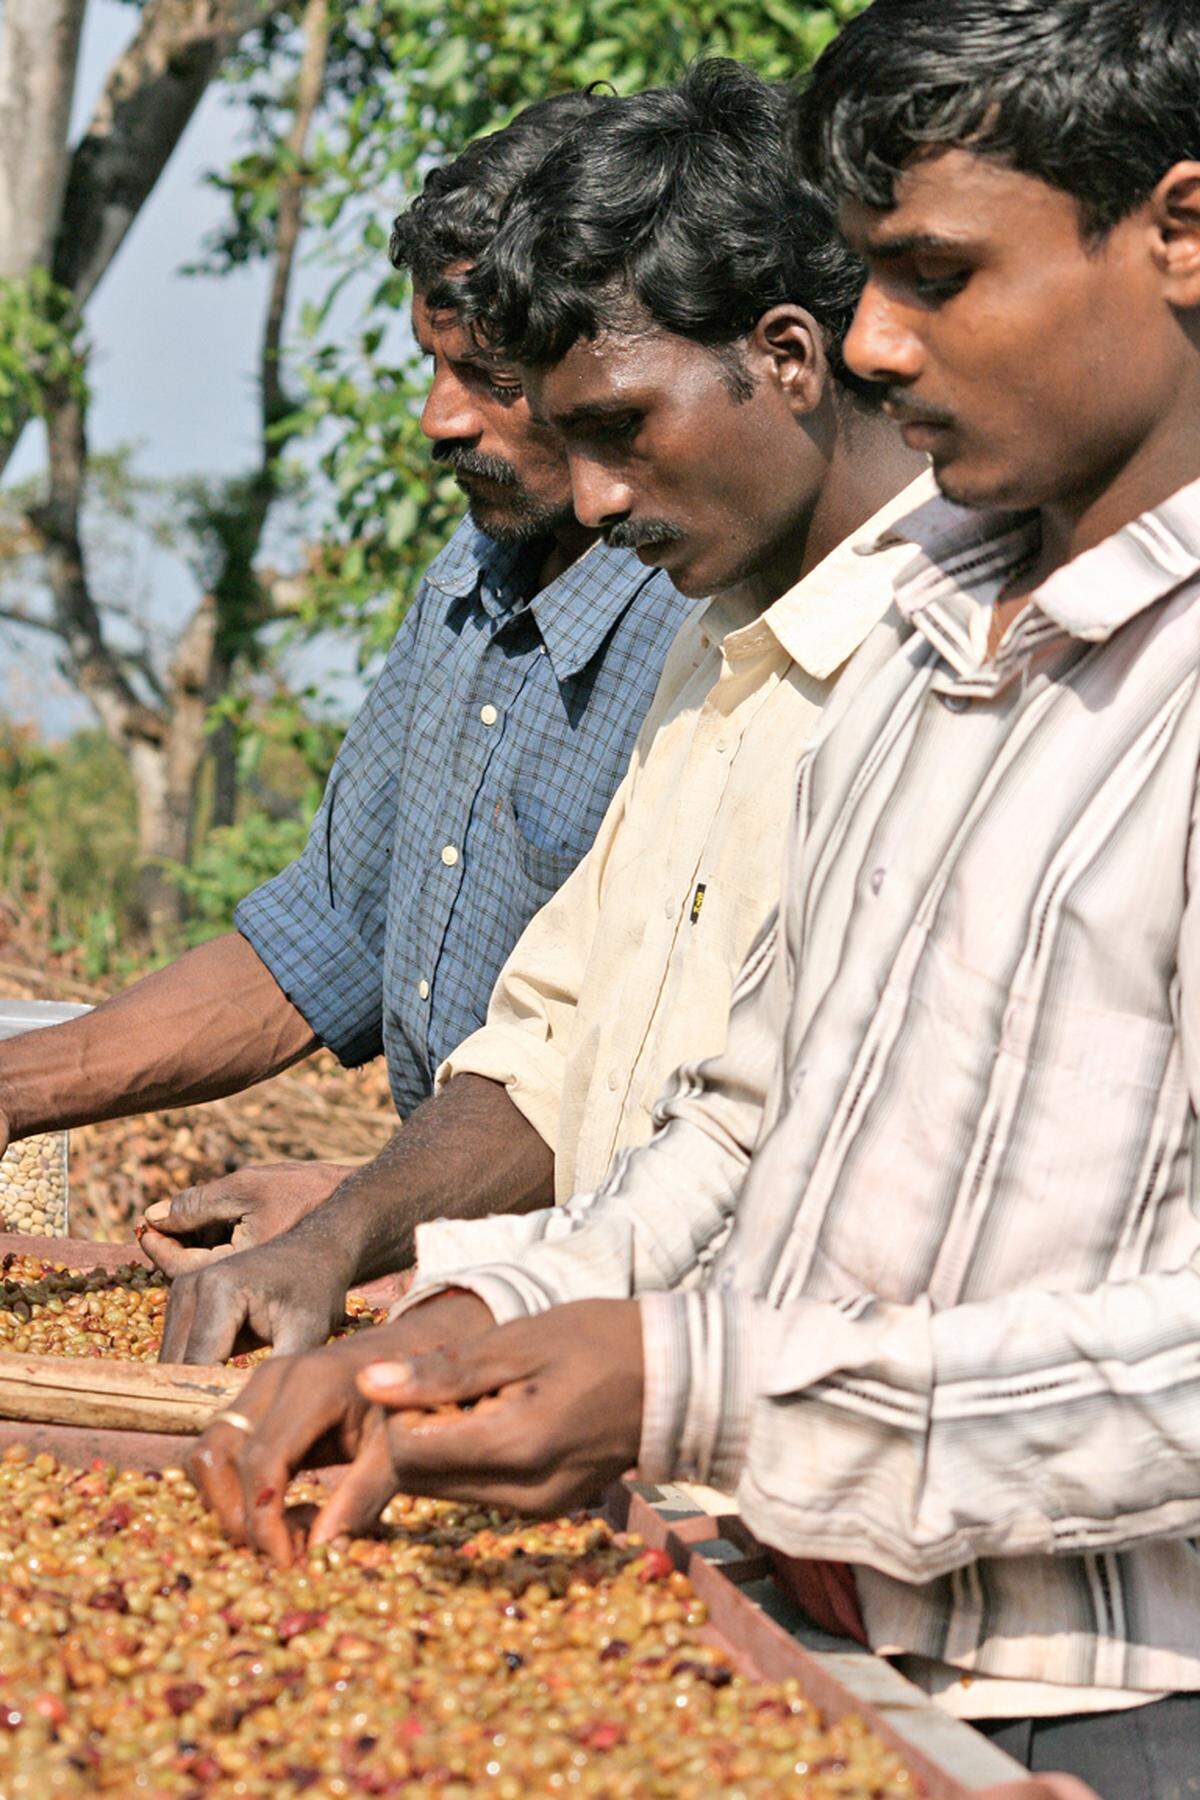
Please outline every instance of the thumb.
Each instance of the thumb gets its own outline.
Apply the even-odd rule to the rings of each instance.
[[[180,1244],[151,1226],[144,1224],[138,1234],[139,1246],[153,1263],[172,1280],[191,1270],[207,1267],[214,1261],[234,1253],[233,1244],[216,1245],[210,1248],[191,1247]]]
[[[357,1375],[359,1392],[371,1403],[388,1407],[426,1407],[479,1399],[531,1372],[532,1358],[521,1353],[523,1320],[482,1333],[479,1337],[456,1346],[436,1349],[407,1358],[368,1364]]]
[[[330,1497],[321,1508],[311,1529],[309,1541],[312,1545],[326,1543],[341,1535],[363,1535],[371,1530],[398,1489],[385,1426],[387,1416],[379,1409],[374,1409],[364,1419],[358,1452]]]
[[[159,1201],[148,1207],[143,1215],[145,1222],[161,1233],[188,1235],[208,1225],[240,1219],[246,1209],[247,1197],[245,1190],[244,1171],[238,1171],[228,1176],[183,1190],[167,1201]]]

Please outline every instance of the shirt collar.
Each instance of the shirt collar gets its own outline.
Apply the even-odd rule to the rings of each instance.
[[[979,661],[978,611],[982,601],[990,605],[1017,565],[1036,552],[1040,536],[1036,513],[973,512],[938,497],[898,520],[861,549],[867,554],[903,543],[916,552],[894,581],[896,604],[903,615],[920,623],[951,662],[965,670]],[[1052,574],[1032,596],[1039,611],[1067,635],[1099,643],[1200,570],[1200,480],[1185,487]]]
[[[598,652],[617,621],[621,618],[640,589],[660,574],[643,563],[632,550],[614,548],[597,539],[576,561],[531,599],[530,607],[551,661],[555,676],[560,683],[580,673]]]
[[[760,615],[791,660],[817,680],[826,680],[849,659],[893,602],[892,569],[886,561],[863,562],[861,551],[874,549],[896,520],[905,518],[934,491],[931,475],[923,475],[896,496]]]
[[[503,547],[474,526],[468,515],[425,571],[427,580],[442,593],[460,599],[475,593],[488,616],[498,621],[527,603],[549,656],[556,680],[561,683],[578,674],[591,661],[640,588],[658,573],[644,565],[634,552],[595,542],[561,574],[530,598],[546,548],[544,542],[534,546]]]
[[[477,528],[468,515],[462,519],[446,544],[428,566],[425,579],[446,596],[463,599],[476,592],[488,616],[496,619],[528,599],[545,546],[501,546]]]

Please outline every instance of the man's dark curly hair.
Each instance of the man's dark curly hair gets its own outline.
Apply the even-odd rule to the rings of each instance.
[[[832,365],[840,380],[862,393],[869,390],[845,370],[839,351],[861,291],[861,266],[838,235],[833,208],[822,192],[795,171],[784,151],[790,96],[734,61],[713,58],[694,65],[679,83],[611,102],[560,141],[515,188],[492,240],[463,284],[463,310],[502,355],[534,368],[558,362],[578,339],[595,339],[608,330],[658,327],[721,352],[736,391],[746,392],[738,347],[764,313],[777,303],[800,303],[824,329]]]
[[[1097,243],[1150,197],[1161,178],[1178,161],[1200,158],[1200,0],[878,0],[848,25],[817,62],[798,106],[794,142],[802,167],[837,194],[885,211],[894,206],[897,180],[913,159],[936,148],[959,147],[1002,162],[1070,194],[1077,202],[1083,233]]]
[[[589,90],[576,90],[546,98],[527,107],[506,127],[474,141],[454,159],[431,170],[420,194],[394,222],[389,245],[389,258],[397,269],[409,269],[414,286],[435,306],[452,304],[456,291],[445,279],[447,269],[474,262],[491,241],[500,213],[514,188],[561,138],[614,104],[614,97]]]

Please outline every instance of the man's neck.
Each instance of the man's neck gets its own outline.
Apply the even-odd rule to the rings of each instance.
[[[541,592],[570,567],[596,540],[598,534],[573,520],[556,532],[551,539],[539,570],[535,592]]]
[[[843,415],[836,430],[826,474],[816,500],[775,554],[730,592],[733,598],[761,613],[794,586],[928,468],[926,459],[908,450],[893,425],[878,414],[854,406],[851,418],[849,404],[842,400]]]
[[[995,606],[990,627],[988,653],[993,656],[1009,625],[1041,585],[1057,570],[1087,552],[1200,477],[1200,369],[1191,390],[1157,422],[1155,429],[1115,471],[1088,491],[1040,511],[1041,545],[1037,558],[1010,583]]]

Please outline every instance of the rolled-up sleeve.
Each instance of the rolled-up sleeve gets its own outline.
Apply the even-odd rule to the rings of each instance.
[[[424,591],[408,614],[370,694],[351,725],[336,760],[303,851],[295,861],[244,899],[235,910],[234,923],[323,1042],[349,1067],[368,1060],[382,1051],[383,973],[390,867],[404,777],[404,748],[412,706],[416,639]]]

